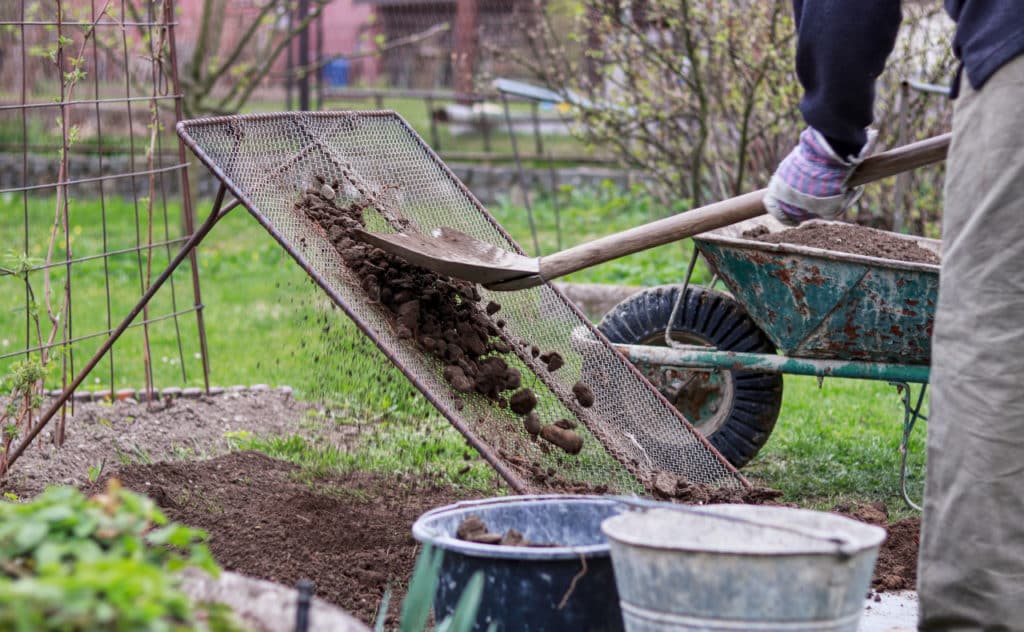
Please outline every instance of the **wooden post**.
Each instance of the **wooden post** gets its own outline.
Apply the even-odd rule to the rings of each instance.
[[[310,82],[309,71],[310,59],[309,50],[310,46],[309,25],[305,25],[298,35],[298,65],[301,70],[298,84],[299,111],[310,111]],[[300,24],[309,16],[309,0],[298,0],[298,19]]]
[[[472,96],[474,92],[474,69],[477,50],[478,0],[456,0],[456,12],[453,39],[454,45],[452,61],[454,88],[459,102],[468,105],[472,103]]]

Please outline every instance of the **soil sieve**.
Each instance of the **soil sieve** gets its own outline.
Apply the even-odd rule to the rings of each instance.
[[[537,401],[533,411],[543,425],[570,429],[582,439],[582,449],[573,454],[537,437],[509,402],[514,389],[483,394],[454,389],[444,361],[425,350],[384,305],[376,289],[369,294],[357,271],[349,267],[324,223],[312,221],[302,204],[328,182],[327,198],[339,209],[359,208],[366,227],[375,232],[393,232],[409,225],[422,232],[445,225],[496,246],[522,253],[520,248],[402,118],[390,111],[370,112],[278,113],[200,119],[178,123],[178,132],[189,147],[331,298],[506,480],[517,491],[524,493],[550,492],[643,493],[671,476],[682,482],[732,487],[748,486],[744,478],[610,344],[564,296],[550,284],[517,292],[490,292],[480,287],[461,293],[461,300],[479,303],[472,317],[485,313],[502,323],[491,329],[494,337],[482,362],[495,355],[521,376],[515,389],[531,389]],[[553,370],[538,352],[559,355],[562,365]],[[593,392],[593,401],[578,396],[580,382]],[[494,301],[502,306],[496,315],[483,307]]]

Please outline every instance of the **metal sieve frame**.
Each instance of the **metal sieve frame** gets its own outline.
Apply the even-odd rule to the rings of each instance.
[[[259,208],[254,201],[228,174],[193,135],[195,130],[210,126],[243,127],[246,122],[270,121],[288,121],[301,129],[305,121],[348,118],[389,119],[398,124],[423,154],[490,225],[516,253],[525,254],[519,246],[436,154],[400,116],[388,110],[353,112],[303,112],[265,113],[204,118],[178,122],[176,129],[183,142],[284,249],[329,297],[464,437],[516,492],[524,493],[544,488],[532,485],[508,465],[497,452],[463,421],[461,414],[440,397],[374,332],[374,328],[357,313],[332,285]],[[595,343],[612,350],[618,364],[636,378],[697,443],[716,460],[725,476],[713,482],[721,485],[749,487],[749,483],[642,375],[600,332],[565,295],[549,283],[544,283],[550,294],[582,324]],[[533,370],[537,378],[589,429],[605,450],[642,484],[650,485],[651,470],[645,470],[632,463],[602,435],[604,431],[590,419],[591,413],[581,408],[557,380],[553,380],[543,371],[537,371],[532,360],[517,351],[517,356]],[[305,150],[300,150],[279,166],[283,170],[300,160]],[[360,191],[369,201],[375,200],[372,192]],[[314,143],[324,144],[322,139],[315,139]]]

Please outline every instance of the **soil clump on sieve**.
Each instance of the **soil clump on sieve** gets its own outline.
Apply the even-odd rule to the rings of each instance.
[[[388,316],[398,338],[410,341],[418,349],[443,363],[443,378],[456,392],[481,395],[497,405],[507,407],[510,403],[503,393],[522,387],[522,374],[501,356],[512,353],[512,342],[502,334],[504,319],[491,320],[502,308],[495,300],[480,306],[482,298],[475,284],[443,276],[409,263],[401,258],[360,240],[360,232],[365,228],[364,211],[367,205],[356,202],[340,208],[335,201],[336,182],[330,185],[318,178],[319,188],[309,188],[296,202],[296,209],[321,227],[372,302],[380,306]],[[525,416],[531,412],[537,400],[531,389],[523,388],[514,395],[511,403],[513,412]],[[556,442],[540,431],[539,435],[570,454],[577,454],[582,448],[582,437],[566,438],[560,433]],[[550,372],[557,371],[565,362],[557,352],[540,356]]]
[[[744,232],[742,237],[768,243],[801,245],[827,250],[914,263],[940,264],[940,258],[934,253],[909,239],[898,236],[892,233],[854,224],[826,224],[813,222],[783,231],[772,233],[762,226]]]
[[[592,390],[586,385],[581,382],[576,382],[572,388],[572,391],[577,401],[582,407],[587,408],[591,407],[595,400]]]
[[[205,461],[189,461],[123,466],[108,475],[120,479],[125,487],[152,497],[170,519],[208,531],[210,552],[224,569],[290,586],[302,578],[315,581],[315,594],[372,625],[387,586],[394,591],[388,622],[397,622],[401,601],[420,547],[411,534],[412,523],[426,511],[458,501],[485,495],[419,478],[399,478],[366,472],[327,475],[316,479],[314,485],[301,481],[297,466],[253,452],[236,452]],[[89,489],[93,494],[105,488],[106,476]]]
[[[529,547],[540,548],[558,546],[560,545],[552,543],[538,543],[530,541],[521,532],[514,528],[509,528],[503,533],[491,532],[484,521],[475,514],[471,514],[462,521],[457,528],[456,533],[457,538],[464,541],[482,544],[519,547]]]

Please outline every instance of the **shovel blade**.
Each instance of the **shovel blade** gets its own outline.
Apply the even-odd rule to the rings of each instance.
[[[446,227],[438,227],[428,235],[412,232],[385,234],[360,231],[360,238],[373,245],[414,264],[443,275],[487,286],[503,284],[527,277],[539,280],[539,258],[526,257],[479,240],[454,229]]]

